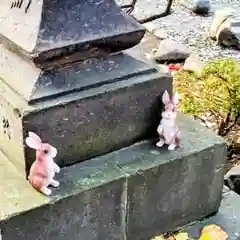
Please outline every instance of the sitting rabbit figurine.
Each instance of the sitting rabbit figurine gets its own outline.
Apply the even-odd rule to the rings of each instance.
[[[180,131],[178,127],[176,125],[176,118],[177,114],[175,110],[176,110],[179,101],[178,99],[178,95],[179,94],[175,93],[170,101],[170,97],[166,89],[162,97],[162,100],[164,104],[165,111],[162,112],[162,119],[157,129],[157,131],[159,135],[159,140],[156,145],[156,146],[161,147],[165,144],[169,145],[167,150],[173,150],[180,145]]]
[[[50,195],[52,191],[47,187],[50,185],[54,187],[58,187],[59,186],[59,182],[55,180],[54,179],[55,173],[59,173],[60,171],[60,167],[54,162],[53,158],[55,158],[57,154],[57,149],[47,143],[42,143],[42,142],[39,136],[32,132],[29,132],[29,136],[26,138],[26,142],[27,146],[36,150],[36,159],[34,163],[32,164],[28,178],[28,179],[30,183],[35,189],[44,194],[48,196]]]

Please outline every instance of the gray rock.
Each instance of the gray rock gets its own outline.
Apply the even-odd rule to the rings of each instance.
[[[210,0],[194,0],[191,8],[192,11],[197,14],[207,14],[210,10]]]
[[[216,11],[215,14],[214,19],[211,26],[210,30],[210,34],[211,38],[217,40],[218,44],[220,44],[229,47],[233,47],[240,48],[240,19],[237,14],[235,10],[230,8],[226,8]]]
[[[199,74],[202,72],[204,65],[203,63],[195,53],[192,53],[185,61],[183,68],[183,69],[187,71],[192,72]]]
[[[172,40],[168,39],[161,41],[158,47],[153,54],[154,59],[158,61],[170,61],[175,60],[173,61],[180,60],[185,60],[190,54],[190,52],[187,46],[181,43],[178,43]]]
[[[230,17],[234,15],[234,9],[229,8],[225,8],[216,11],[214,17],[210,30],[210,36],[211,38],[216,40],[216,37],[218,30],[222,23]]]
[[[227,187],[228,185],[228,188],[238,193],[239,195],[240,193],[240,165],[237,165],[235,166],[226,173],[224,177],[224,182]]]
[[[217,31],[216,38],[218,43],[228,47],[235,47],[240,49],[240,18],[236,18],[232,17],[225,20],[220,26]]]

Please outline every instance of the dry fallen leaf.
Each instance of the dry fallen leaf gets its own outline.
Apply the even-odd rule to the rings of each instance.
[[[162,235],[158,235],[160,236],[157,236],[150,240],[165,240],[164,236]]]
[[[175,237],[174,236],[170,236],[166,239],[169,240],[175,240]]]
[[[188,233],[182,232],[179,233],[175,235],[172,235],[168,237],[165,238],[164,235],[160,235],[155,237],[156,238],[150,239],[153,240],[188,240]]]
[[[188,233],[184,232],[181,232],[176,235],[174,235],[175,239],[176,240],[188,240]]]
[[[209,225],[203,228],[201,232],[201,235],[199,240],[226,240],[228,237],[227,233],[218,226],[213,224],[211,225]]]

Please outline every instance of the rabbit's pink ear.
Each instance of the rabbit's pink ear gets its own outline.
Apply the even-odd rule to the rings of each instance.
[[[165,90],[162,97],[162,101],[164,104],[165,105],[169,104],[170,100],[170,98],[167,90]]]
[[[179,96],[177,92],[172,96],[172,101],[173,105],[177,106],[179,102]]]
[[[33,138],[29,137],[27,137],[25,141],[26,141],[26,143],[29,147],[37,150],[41,149],[41,142],[40,142],[37,140]]]
[[[34,139],[39,142],[41,143],[42,142],[40,137],[36,134],[32,132],[29,132],[28,135],[30,138]]]

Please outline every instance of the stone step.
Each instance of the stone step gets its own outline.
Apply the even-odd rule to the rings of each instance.
[[[221,227],[228,235],[228,240],[239,240],[240,238],[240,214],[239,216],[240,208],[239,202],[240,200],[240,196],[234,192],[227,190],[229,191],[224,191],[222,200],[221,205],[218,212],[215,215],[196,223],[196,224],[183,228],[182,231],[188,232],[189,236],[189,238],[193,239],[197,239],[200,235],[201,229],[205,226],[211,224],[215,224]]]
[[[160,232],[165,232],[203,218],[217,211],[221,201],[226,151],[226,143],[212,132],[206,129],[199,122],[191,120],[183,115],[179,115],[178,122],[182,132],[182,139],[181,148],[171,152],[164,148],[160,149],[156,147],[154,142],[149,141],[141,142],[131,146],[63,169],[57,177],[60,181],[60,187],[53,190],[53,195],[49,198],[44,197],[31,188],[25,179],[21,177],[6,158],[1,157],[1,185],[0,226],[2,233],[2,240],[31,240],[35,239],[54,240],[68,239],[75,240],[103,240],[146,240]]]

